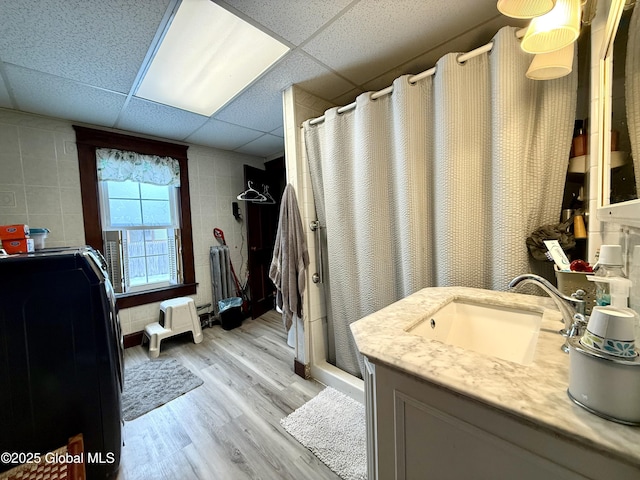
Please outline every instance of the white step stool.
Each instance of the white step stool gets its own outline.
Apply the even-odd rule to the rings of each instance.
[[[203,338],[200,322],[193,299],[188,297],[180,297],[161,302],[160,307],[159,321],[145,326],[144,335],[149,342],[149,355],[154,358],[159,357],[161,341],[166,338],[179,334],[191,331],[193,335],[193,340],[196,344],[202,342]]]

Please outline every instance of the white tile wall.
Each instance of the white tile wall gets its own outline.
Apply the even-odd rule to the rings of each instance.
[[[22,113],[11,110],[0,109],[0,224],[25,223],[32,227],[46,227],[52,231],[46,242],[47,247],[83,245],[85,242],[75,134],[71,122]],[[247,247],[241,236],[246,237],[246,227],[233,218],[231,202],[236,201],[235,196],[244,190],[243,164],[264,168],[264,159],[242,154],[194,145],[190,145],[188,150],[189,184],[191,199],[196,280],[199,284],[195,298],[197,306],[211,302],[211,285],[208,254],[210,246],[218,243],[212,232],[214,227],[221,228],[232,253],[232,262],[243,279],[246,272]],[[159,307],[158,303],[120,311],[123,334],[141,331],[146,324],[157,321]],[[239,205],[242,212],[245,206]]]
[[[590,113],[589,118],[593,120],[589,121],[590,140],[589,152],[598,152],[598,141],[600,126],[598,121],[599,89],[599,63],[598,58],[606,20],[606,10],[608,10],[609,0],[605,0],[598,5],[597,14],[592,23],[591,28],[591,73],[590,78],[591,92]],[[598,221],[596,213],[599,194],[599,176],[597,166],[597,155],[590,155],[588,202],[589,207],[588,232],[589,238],[587,256],[590,263],[595,263],[597,253],[602,242],[604,224]]]

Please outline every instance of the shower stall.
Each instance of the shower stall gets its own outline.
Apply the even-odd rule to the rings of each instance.
[[[309,366],[311,377],[362,398],[362,359],[353,344],[349,324],[424,287],[453,285],[505,290],[511,278],[526,271],[537,271],[526,250],[525,239],[536,227],[558,222],[575,113],[577,77],[575,73],[553,81],[535,82],[524,78],[531,57],[521,51],[515,28],[505,27],[498,32],[491,43],[467,54],[449,54],[440,59],[435,68],[418,75],[400,77],[386,90],[361,94],[353,104],[336,109],[291,86],[284,95],[288,181],[296,187],[310,252],[310,266],[304,304],[304,326],[296,328],[296,335],[304,337],[304,348],[297,351],[297,360]]]

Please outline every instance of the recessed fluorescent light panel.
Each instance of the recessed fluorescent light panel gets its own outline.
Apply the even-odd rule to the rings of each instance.
[[[290,50],[288,47],[209,0],[183,0],[135,95],[149,100],[207,116],[211,116]]]

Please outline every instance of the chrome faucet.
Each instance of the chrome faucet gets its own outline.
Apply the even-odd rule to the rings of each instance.
[[[559,291],[547,280],[540,276],[533,274],[524,274],[514,278],[509,284],[509,288],[514,289],[517,285],[530,283],[535,285],[545,291],[554,302],[561,313],[565,328],[559,332],[564,336],[570,336],[577,335],[579,331],[578,325],[585,324],[586,301],[582,298],[587,294],[583,291],[579,290],[570,296],[566,296]]]

